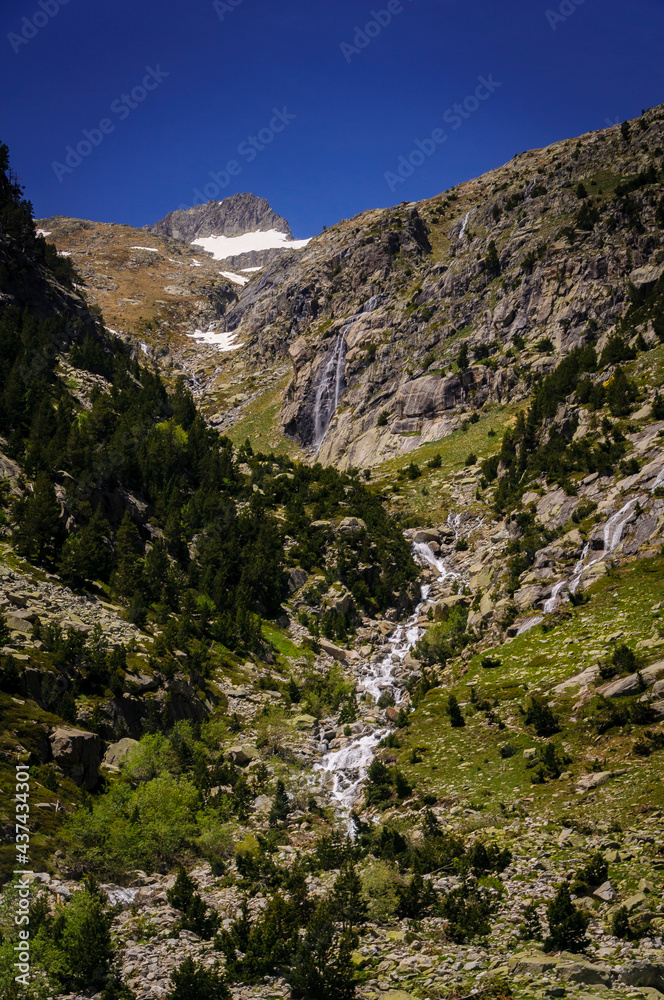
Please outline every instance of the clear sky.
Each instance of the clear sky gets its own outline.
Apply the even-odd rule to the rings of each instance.
[[[664,102],[664,2],[658,0],[532,0],[447,2],[438,0],[189,0],[3,0],[0,16],[0,134],[39,217],[62,215],[141,226],[163,217],[169,210],[193,203],[197,191],[219,199],[240,190],[264,196],[291,224],[295,237],[305,237],[365,209],[428,197],[503,163],[516,153],[639,115],[642,109]],[[398,164],[408,177],[396,182]]]

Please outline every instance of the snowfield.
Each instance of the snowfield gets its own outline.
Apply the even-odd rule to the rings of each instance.
[[[276,230],[272,230],[265,232],[248,233],[235,237],[227,237],[222,235],[206,237],[192,242],[191,246],[200,246],[211,253],[216,260],[223,260],[229,257],[236,256],[254,251],[260,251],[272,249],[286,249],[297,250],[302,249],[308,245],[311,239],[297,240],[290,240],[287,235]]]

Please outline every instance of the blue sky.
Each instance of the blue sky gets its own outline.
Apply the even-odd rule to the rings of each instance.
[[[542,0],[515,0],[507,4],[476,0],[458,4],[423,0],[215,0],[169,0],[4,0],[1,11],[0,134],[39,217],[64,215],[139,226],[156,221],[173,208],[193,203],[196,189],[218,199],[241,190],[263,195],[290,222],[295,236],[304,237],[364,209],[427,197],[509,160],[516,153],[632,117],[664,100],[664,4],[659,0]],[[425,145],[409,178],[395,182],[397,168],[418,146]],[[437,128],[446,135],[438,145],[426,139]],[[474,97],[480,76],[491,84]]]

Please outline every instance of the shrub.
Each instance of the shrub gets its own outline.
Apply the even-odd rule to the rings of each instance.
[[[363,892],[367,900],[368,916],[372,921],[387,922],[395,915],[400,902],[400,898],[397,891],[400,884],[400,880],[396,866],[385,861],[375,861],[362,875],[362,882]]]
[[[543,737],[552,735],[560,731],[560,727],[557,718],[547,704],[539,697],[533,696],[530,701],[525,717],[525,724],[534,726],[537,735]]]
[[[283,782],[280,778],[277,783],[274,799],[269,815],[269,826],[274,827],[286,822],[291,811],[291,805]]]
[[[584,950],[588,942],[586,932],[591,918],[572,904],[569,883],[563,882],[559,888],[554,899],[547,905],[547,917],[549,925],[549,936],[544,943],[547,951],[564,951],[579,952]]]
[[[477,455],[473,453],[469,453],[465,460],[465,466],[468,467],[475,465],[477,461]]]
[[[379,415],[377,421],[377,426],[382,427],[387,426],[390,415],[390,410],[383,410]]]
[[[105,899],[94,882],[89,880],[87,888],[73,894],[71,901],[60,914],[61,925],[58,942],[66,963],[67,971],[66,978],[74,985],[86,987],[103,980],[109,968],[113,955],[110,932],[113,915],[104,911]]]
[[[398,917],[403,918],[420,919],[434,904],[436,900],[436,894],[430,881],[425,882],[421,875],[416,873],[406,885],[397,887],[398,905]]]
[[[406,470],[406,474],[409,480],[414,481],[421,477],[422,473],[418,465],[413,461],[409,465]]]
[[[439,452],[427,463],[428,468],[435,470],[441,468],[442,464],[442,458]]]
[[[589,894],[592,890],[605,882],[608,877],[608,865],[600,852],[596,852],[585,865],[578,869],[574,876],[570,889],[571,892],[578,896]]]
[[[462,552],[468,550],[469,546],[468,540],[465,538],[459,538],[455,544],[455,551]]]

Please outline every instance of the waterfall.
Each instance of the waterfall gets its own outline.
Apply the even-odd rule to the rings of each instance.
[[[581,555],[574,567],[569,581],[565,579],[555,584],[549,597],[543,606],[543,614],[551,614],[557,607],[559,594],[566,587],[571,594],[575,594],[586,571],[595,564],[603,560],[615,550],[621,542],[625,528],[631,518],[639,497],[630,500],[618,511],[608,519],[603,528],[603,549],[593,558],[587,560],[591,550],[589,541],[585,545]],[[517,635],[520,635],[532,628],[543,620],[542,615],[528,620],[518,630]]]
[[[329,426],[338,406],[339,400],[345,388],[346,337],[352,325],[365,315],[375,311],[382,300],[382,295],[374,295],[365,302],[358,313],[344,321],[344,325],[317,377],[315,388],[314,417],[314,435],[313,444],[315,449],[319,448],[325,439]]]
[[[314,764],[314,770],[332,778],[330,797],[337,811],[347,817],[366,777],[377,747],[388,731],[384,727],[371,732],[358,735],[345,748],[325,753],[320,763]],[[365,663],[358,679],[358,691],[369,694],[376,702],[384,691],[392,691],[398,703],[402,695],[396,684],[394,674],[418,640],[420,635],[418,620],[428,602],[431,585],[423,585],[421,589],[421,601],[412,615],[405,624],[399,625],[387,641],[388,649],[382,657],[375,661]],[[415,543],[413,547],[413,554],[417,561],[434,568],[438,572],[440,582],[453,575],[437,557],[426,543]]]
[[[314,447],[319,448],[325,437],[331,421],[336,411],[340,398],[345,386],[344,378],[345,374],[346,343],[343,334],[338,336],[319,374],[315,394],[314,419]]]
[[[465,215],[462,221],[462,224],[459,236],[459,239],[462,239],[465,234],[469,219],[475,210],[471,210]]]

